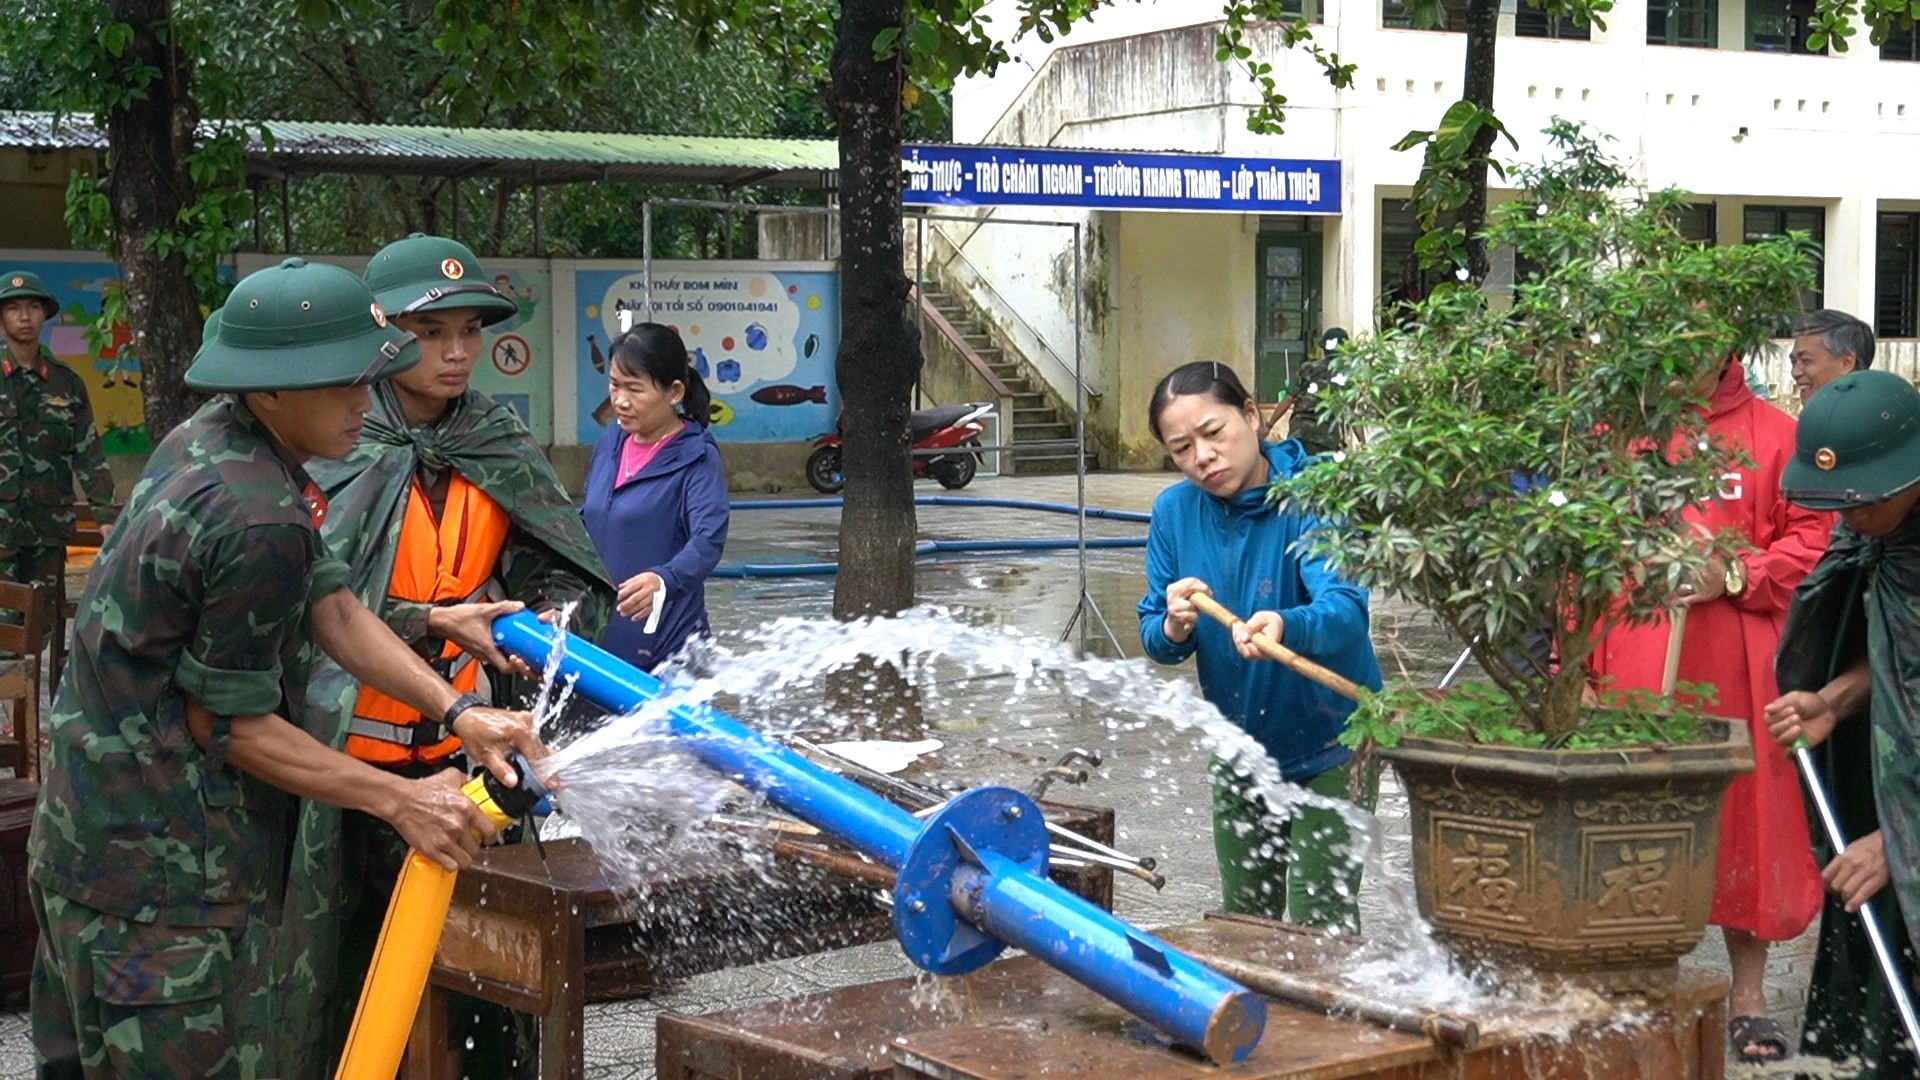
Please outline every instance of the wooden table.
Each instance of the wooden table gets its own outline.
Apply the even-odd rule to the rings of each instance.
[[[1270,1002],[1264,1038],[1244,1063],[1220,1068],[1167,1045],[1124,1011],[1031,956],[1001,960],[969,975],[943,980],[944,1001],[929,1009],[926,988],[913,979],[891,980],[697,1017],[668,1014],[659,1018],[655,1065],[662,1080],[778,1080],[802,1076],[827,1080],[1003,1080],[1039,1076],[1096,1080],[1194,1080],[1229,1077],[1247,1080],[1505,1080],[1600,1076],[1612,1080],[1716,1080],[1724,1074],[1726,979],[1697,969],[1683,969],[1673,999],[1635,1025],[1621,1024],[1622,1014],[1543,1017],[1573,1034],[1557,1040],[1495,1025],[1502,1017],[1475,1016],[1484,1030],[1479,1046],[1464,1052],[1441,1049],[1424,1036],[1401,1034],[1356,1019]],[[1301,972],[1323,967],[1350,946],[1311,932],[1280,930],[1251,921],[1207,920],[1155,932],[1177,946],[1248,958]]]
[[[38,927],[29,903],[26,849],[38,788],[34,781],[0,776],[0,1004],[17,996],[24,1002],[37,941]]]
[[[893,938],[891,916],[873,900],[874,884],[856,882],[807,863],[780,860],[775,874],[763,874],[736,852],[722,850],[680,860],[650,873],[643,885],[646,903],[629,905],[614,891],[586,844],[575,839],[547,843],[545,865],[531,843],[486,849],[476,866],[461,874],[408,1049],[404,1075],[411,1080],[449,1080],[458,1075],[457,1052],[446,1049],[448,994],[466,994],[535,1015],[540,1028],[540,1075],[550,1080],[583,1076],[583,1008],[588,1001],[639,998],[697,973]],[[1048,817],[1105,844],[1113,842],[1113,810],[1045,804]],[[1104,908],[1112,905],[1111,871],[1091,867],[1058,872],[1055,879]]]

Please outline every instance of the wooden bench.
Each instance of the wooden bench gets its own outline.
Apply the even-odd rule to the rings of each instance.
[[[461,874],[409,1044],[403,1074],[408,1080],[449,1080],[460,1075],[457,1051],[447,1049],[448,994],[456,992],[532,1014],[539,1020],[540,1075],[550,1080],[584,1076],[584,1007],[587,1002],[641,998],[694,974],[893,938],[891,914],[873,900],[876,884],[835,874],[815,864],[774,858],[759,844],[760,859],[715,847],[650,870],[641,886],[645,901],[632,905],[613,888],[585,842],[570,839],[547,843],[544,863],[533,844],[518,844],[486,849],[475,866]],[[1113,810],[1046,803],[1047,817],[1101,843],[1113,843]],[[1112,906],[1111,870],[1087,867],[1055,872],[1062,884],[1102,907]]]

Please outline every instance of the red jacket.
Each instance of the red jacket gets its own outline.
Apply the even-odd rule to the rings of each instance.
[[[1750,547],[1743,555],[1748,581],[1741,594],[1694,605],[1688,615],[1678,674],[1679,681],[1714,685],[1719,696],[1709,713],[1748,723],[1756,758],[1756,772],[1737,779],[1723,804],[1718,886],[1712,922],[1752,932],[1765,940],[1789,940],[1805,929],[1820,906],[1821,884],[1813,861],[1801,793],[1791,760],[1770,736],[1761,712],[1777,695],[1772,663],[1793,591],[1823,554],[1835,517],[1801,508],[1782,498],[1779,479],[1794,451],[1796,420],[1759,398],[1747,387],[1741,362],[1735,358],[1725,370],[1707,409],[1707,433],[1740,449],[1755,464],[1727,472],[1716,498],[1689,510],[1686,517],[1716,535],[1736,531]],[[1640,626],[1621,626],[1608,633],[1589,661],[1591,675],[1609,689],[1660,689],[1669,630],[1665,618]]]

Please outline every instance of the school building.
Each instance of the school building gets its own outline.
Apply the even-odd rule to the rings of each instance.
[[[1368,330],[1384,298],[1420,294],[1427,284],[1411,254],[1419,228],[1406,204],[1421,156],[1390,149],[1409,130],[1431,128],[1461,93],[1464,35],[1448,29],[1414,29],[1400,0],[1295,0],[1288,8],[1311,21],[1315,40],[1358,68],[1352,88],[1335,91],[1310,56],[1283,48],[1278,26],[1253,27],[1249,42],[1289,98],[1284,135],[1254,135],[1244,121],[1257,96],[1242,70],[1216,59],[1219,5],[1208,0],[1104,6],[1062,42],[1025,42],[995,76],[962,83],[954,97],[956,142],[998,146],[1187,154],[1333,164],[1339,201],[1317,213],[1158,212],[1021,206],[974,210],[977,221],[941,224],[926,245],[926,261],[991,321],[1053,344],[1072,339],[1075,298],[1067,270],[1075,261],[1048,229],[985,224],[1009,218],[1080,221],[1078,310],[1093,425],[1105,465],[1149,465],[1161,456],[1145,426],[1146,393],[1165,370],[1194,358],[1231,363],[1271,403],[1304,350],[1328,327]],[[1706,243],[1735,244],[1800,229],[1823,244],[1818,286],[1804,303],[1845,309],[1871,322],[1884,340],[1875,363],[1915,374],[1920,306],[1920,39],[1909,29],[1876,48],[1862,27],[1846,53],[1814,52],[1806,46],[1812,0],[1656,0],[1615,5],[1603,28],[1572,26],[1510,0],[1500,18],[1495,111],[1522,144],[1511,160],[1538,160],[1550,117],[1576,119],[1611,137],[1617,154],[1647,186],[1679,186],[1695,195],[1684,229]],[[1789,391],[1782,354],[1761,365],[1770,382]],[[996,27],[1015,23],[1015,4],[990,4]],[[1455,28],[1465,0],[1446,0]],[[1036,365],[1056,385],[1060,363]],[[1490,283],[1512,278],[1509,257]]]

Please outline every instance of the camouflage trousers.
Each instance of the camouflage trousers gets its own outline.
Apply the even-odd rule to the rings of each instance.
[[[43,618],[42,625],[51,633],[55,613],[63,593],[66,551],[64,547],[0,547],[0,579],[45,587]],[[17,626],[21,620],[15,612],[0,613],[0,621]]]
[[[265,923],[253,919],[244,927],[174,927],[161,923],[141,923],[91,909],[31,882],[28,889],[40,932],[30,986],[32,1039],[42,1080],[218,1078],[222,1080],[253,1080],[264,1057],[259,1017],[264,1004],[256,975],[259,943],[265,939]]]

